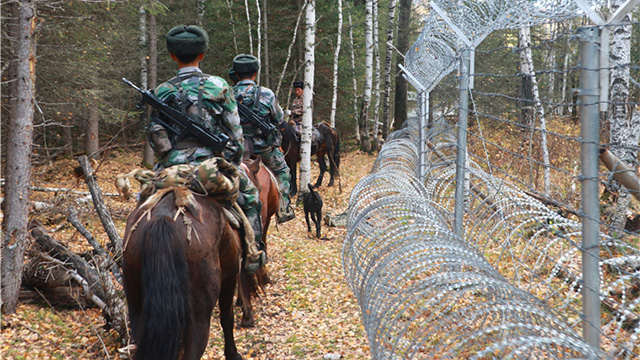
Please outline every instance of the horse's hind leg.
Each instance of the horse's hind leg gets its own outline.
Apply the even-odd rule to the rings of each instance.
[[[219,300],[220,318],[220,322],[222,327],[224,338],[224,352],[226,360],[242,360],[242,356],[238,354],[233,332],[234,332],[233,300],[236,286],[236,278],[223,278]]]
[[[322,155],[317,153],[317,157],[319,166],[319,175],[317,180],[314,186],[316,188],[320,187],[322,184],[324,175],[325,171],[326,173],[327,167],[324,155],[323,153]]]

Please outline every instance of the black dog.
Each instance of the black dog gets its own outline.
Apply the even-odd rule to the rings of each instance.
[[[303,202],[303,207],[305,214],[308,231],[311,232],[311,228],[309,220],[310,213],[316,228],[316,237],[319,238],[321,237],[321,228],[322,210],[323,202],[318,192],[314,191],[312,185],[308,183],[309,192],[304,195]]]

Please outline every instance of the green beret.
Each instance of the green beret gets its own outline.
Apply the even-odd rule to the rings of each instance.
[[[241,54],[236,56],[233,60],[233,69],[237,73],[252,73],[258,71],[260,67],[259,60],[255,56],[246,54]]]
[[[166,36],[167,49],[169,52],[179,56],[191,56],[198,55],[205,52],[208,47],[209,39],[207,33],[203,28],[196,26],[178,25],[169,31]]]
[[[236,82],[240,80],[236,72],[232,67],[230,70],[229,68],[228,74],[231,81]]]

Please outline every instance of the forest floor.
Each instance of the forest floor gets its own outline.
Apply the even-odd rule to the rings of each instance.
[[[247,329],[239,328],[240,310],[236,308],[236,323],[235,338],[240,353],[247,359],[322,359],[326,353],[340,354],[347,359],[369,359],[370,353],[367,338],[361,322],[357,301],[344,279],[341,257],[342,245],[346,232],[345,228],[323,226],[321,240],[307,232],[302,205],[296,207],[296,218],[282,225],[271,225],[268,238],[269,260],[267,266],[273,282],[266,287],[266,293],[253,302],[257,326]],[[0,349],[0,359],[109,359],[128,358],[117,350],[125,345],[120,342],[115,331],[103,329],[105,322],[99,309],[79,307],[68,309],[47,305],[46,301],[30,302],[22,301],[16,314],[3,316]],[[33,191],[31,200],[55,204],[55,208],[32,214],[51,232],[52,237],[79,253],[90,248],[85,239],[67,222],[64,213],[72,203],[79,210],[81,223],[103,244],[109,242],[90,200],[82,208],[76,201],[80,195]],[[375,156],[357,152],[348,152],[342,156],[341,187],[326,187],[328,173],[319,191],[324,201],[323,214],[340,214],[346,210],[351,190],[371,169]],[[34,168],[33,185],[46,188],[64,188],[87,192],[83,181],[76,182],[72,170],[79,164],[73,159],[58,161]],[[139,153],[129,150],[113,150],[97,171],[97,178],[103,193],[116,193],[114,182],[116,175],[136,168],[140,160]],[[105,201],[122,236],[127,216],[135,206],[135,200],[125,200],[117,196],[105,196]],[[222,334],[217,315],[214,311],[209,343],[203,359],[223,359]],[[316,180],[318,166],[312,162],[312,181]]]

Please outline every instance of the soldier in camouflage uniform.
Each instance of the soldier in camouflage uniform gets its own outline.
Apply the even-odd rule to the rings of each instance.
[[[215,133],[225,133],[230,139],[221,154],[214,153],[212,149],[203,145],[194,137],[187,136],[179,139],[168,135],[167,130],[153,121],[153,115],[147,131],[152,145],[160,158],[160,162],[155,166],[157,170],[180,164],[188,164],[197,165],[203,161],[216,156],[220,156],[233,163],[239,170],[240,178],[238,203],[251,223],[254,230],[256,244],[246,244],[247,258],[244,269],[252,273],[265,263],[266,257],[261,239],[262,227],[260,214],[261,206],[256,188],[240,165],[243,152],[243,131],[232,89],[222,77],[204,74],[198,67],[208,46],[208,36],[205,30],[196,26],[179,25],[171,29],[166,36],[167,48],[173,60],[177,62],[179,71],[175,77],[159,85],[154,91],[156,96],[173,106],[180,108],[193,119],[200,122],[209,130]]]
[[[284,114],[272,90],[255,84],[255,79],[260,66],[259,61],[255,56],[240,54],[234,58],[232,69],[239,80],[234,87],[236,100],[247,106],[266,122],[272,124],[277,127],[283,120]],[[282,197],[277,216],[277,222],[281,223],[292,220],[295,216],[290,206],[290,171],[279,148],[281,141],[281,135],[279,131],[274,131],[269,137],[265,137],[259,129],[248,120],[243,120],[242,125],[245,137],[253,142],[254,154],[261,156],[263,162],[274,174],[278,182]],[[259,104],[256,107],[256,97]]]
[[[301,127],[302,122],[303,110],[303,100],[302,98],[304,85],[302,81],[294,81],[293,84],[296,97],[293,101],[291,107],[290,112],[291,118],[290,116],[290,121],[291,125],[293,125],[297,127]]]

